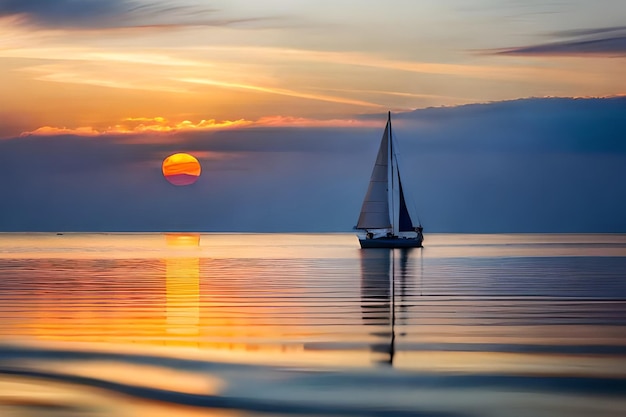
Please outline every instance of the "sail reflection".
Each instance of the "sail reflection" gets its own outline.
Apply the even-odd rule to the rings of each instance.
[[[398,302],[398,309],[401,313],[407,309],[404,300],[406,296],[406,273],[408,257],[410,249],[395,250],[391,249],[369,249],[360,251],[361,263],[361,302],[363,322],[367,326],[373,326],[369,333],[375,341],[370,346],[371,351],[380,355],[375,356],[374,362],[381,364],[393,365],[396,348],[396,326],[397,316],[396,311]],[[396,253],[400,255],[396,261]]]
[[[361,299],[362,315],[364,324],[372,327],[369,333],[374,340],[370,347],[371,351],[377,354],[374,360],[378,363],[392,365],[395,351],[394,316],[394,309],[392,303],[392,260],[393,250],[385,249],[360,250],[361,264]]]

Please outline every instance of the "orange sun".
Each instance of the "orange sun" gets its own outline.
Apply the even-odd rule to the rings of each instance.
[[[197,159],[191,155],[186,153],[176,153],[165,158],[162,165],[162,171],[165,178],[172,184],[178,186],[183,186],[195,183],[201,174],[201,167]]]

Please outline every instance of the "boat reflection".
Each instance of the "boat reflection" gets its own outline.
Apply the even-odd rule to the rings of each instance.
[[[375,353],[374,362],[383,365],[393,366],[394,358],[396,351],[396,326],[398,318],[396,312],[396,308],[401,312],[405,311],[406,305],[404,301],[406,296],[407,264],[409,253],[412,249],[369,249],[360,251],[361,263],[361,302],[363,323],[367,326],[373,326],[369,333],[374,341],[370,346],[370,350]],[[398,254],[399,259],[395,260]]]

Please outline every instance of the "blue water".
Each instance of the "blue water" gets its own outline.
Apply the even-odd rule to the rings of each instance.
[[[408,416],[623,416],[626,409],[626,235],[427,235],[423,250],[360,250],[355,235],[337,234],[0,234],[0,416],[250,416],[265,415]]]

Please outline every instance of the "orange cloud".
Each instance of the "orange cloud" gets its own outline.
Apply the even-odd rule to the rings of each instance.
[[[111,130],[116,133],[140,133],[153,132],[162,133],[199,130],[204,130],[221,129],[248,125],[253,122],[242,119],[231,121],[216,121],[215,119],[205,120],[204,119],[196,123],[186,120],[179,122],[172,122],[162,117],[157,117],[153,118],[128,118],[124,120],[127,123],[115,125]],[[137,125],[133,122],[139,122]]]
[[[19,136],[28,136],[32,135],[41,136],[55,136],[67,134],[73,135],[86,136],[100,136],[103,132],[99,131],[94,128],[90,127],[82,127],[74,128],[58,127],[44,126],[38,128],[33,131],[24,132]]]
[[[151,133],[163,134],[195,131],[216,130],[234,128],[271,126],[316,127],[371,127],[379,125],[379,121],[351,119],[340,119],[320,120],[298,117],[276,115],[261,118],[256,121],[242,119],[231,121],[202,120],[196,123],[186,120],[179,122],[174,122],[162,117],[149,118],[145,117],[131,117],[124,119],[121,123],[101,129],[86,126],[74,128],[45,126],[29,131],[23,132],[20,136],[45,136],[74,135],[81,136],[128,135]]]
[[[259,126],[283,126],[306,127],[375,127],[380,125],[380,121],[376,120],[339,119],[319,120],[299,117],[283,116],[276,115],[278,116],[269,116],[261,118],[253,124]]]
[[[179,122],[172,122],[162,117],[148,118],[140,117],[138,118],[126,118],[121,123],[102,129],[98,129],[94,127],[81,127],[73,128],[44,126],[31,131],[23,132],[21,136],[37,135],[38,136],[53,136],[67,134],[82,136],[95,136],[119,134],[164,133],[174,133],[187,131],[210,130],[229,128],[239,126],[244,126],[252,124],[252,122],[242,119],[231,121],[202,120],[196,123],[186,120]]]

